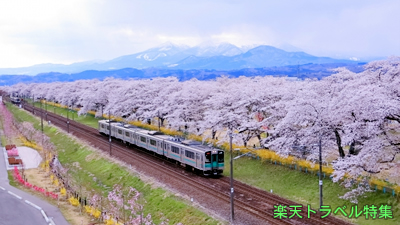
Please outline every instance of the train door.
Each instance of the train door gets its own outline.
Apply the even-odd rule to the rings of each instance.
[[[200,161],[199,163],[200,160],[199,153],[196,153],[196,167],[197,169],[200,165]]]
[[[212,168],[218,168],[218,154],[212,154],[211,161]]]
[[[162,141],[159,141],[158,139],[157,143],[158,147],[157,145],[158,150],[158,154],[163,155],[163,152]]]
[[[163,143],[163,155],[168,156],[168,153],[167,144],[164,140],[162,143]]]
[[[184,163],[183,159],[184,153],[185,150],[182,148],[180,148],[180,162]]]

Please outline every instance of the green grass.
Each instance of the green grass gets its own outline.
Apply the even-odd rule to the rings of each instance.
[[[243,157],[234,161],[234,169],[233,174],[235,179],[268,191],[272,189],[275,194],[305,205],[310,204],[313,209],[319,208],[319,195],[318,176],[304,173],[299,171],[293,170],[283,166],[267,163],[263,163],[259,160],[248,157]],[[366,205],[374,205],[379,207],[382,204],[392,205],[394,219],[386,220],[382,219],[366,220],[364,215],[350,221],[359,224],[400,224],[400,212],[397,197],[392,197],[391,194],[379,192],[371,192],[366,194],[366,198],[360,198],[358,204],[358,212]],[[353,204],[338,197],[342,195],[347,191],[337,183],[333,183],[329,178],[323,179],[323,204],[331,206],[331,209],[335,209],[340,206],[341,207],[346,206],[348,215]],[[230,155],[226,154],[224,175],[229,176],[230,167],[229,163]]]
[[[21,185],[17,182],[14,180],[13,174],[13,170],[9,170],[7,171],[8,175],[9,184],[12,186],[16,187],[20,187]]]
[[[66,135],[57,131],[54,127],[44,126],[44,133],[49,137],[56,147],[59,160],[63,165],[67,165],[71,168],[75,168],[72,164],[78,162],[81,168],[79,169],[71,169],[70,175],[74,177],[86,190],[94,190],[99,193],[107,193],[116,182],[126,187],[132,186],[142,193],[146,202],[144,211],[146,216],[150,212],[155,223],[160,223],[160,212],[164,214],[169,220],[171,225],[180,222],[184,224],[221,224],[219,222],[193,207],[187,204],[180,199],[159,188],[154,188],[144,182],[139,178],[132,175],[124,168],[103,158],[97,157],[96,153],[77,143]],[[38,130],[41,122],[26,112],[11,105],[7,105],[10,110],[14,115],[17,121],[25,121],[32,122]],[[98,185],[89,174],[93,174],[104,185]],[[88,159],[93,156],[91,160]]]
[[[98,127],[98,121],[99,119],[94,117],[94,115],[88,114],[79,116],[77,112],[72,110],[69,110],[64,108],[54,107],[50,105],[46,105],[44,104],[41,106],[39,102],[35,102],[34,106],[39,107],[44,107],[42,108],[50,112],[55,113],[62,116],[83,124],[87,125],[91,127],[96,128]]]

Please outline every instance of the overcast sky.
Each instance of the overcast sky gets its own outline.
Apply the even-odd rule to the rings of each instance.
[[[166,42],[193,46],[205,42],[229,42],[238,46],[261,44],[287,48],[291,46],[313,55],[339,58],[358,57],[377,57],[395,55],[400,56],[400,0],[250,0],[111,0],[107,1],[97,0],[20,0],[0,0],[0,68],[27,66],[42,63],[70,63],[98,59],[107,60],[123,55],[139,52]]]

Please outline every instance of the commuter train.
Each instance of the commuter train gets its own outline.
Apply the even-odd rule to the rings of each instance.
[[[110,134],[109,126],[111,123],[111,136],[126,143],[133,144],[162,156],[178,163],[185,167],[197,172],[200,172],[207,176],[212,175],[218,175],[222,174],[224,166],[224,151],[222,150],[203,145],[199,142],[191,140],[183,140],[155,131],[149,131],[128,124],[124,124],[119,122],[106,120],[100,120],[98,123],[99,127],[98,128],[100,133],[106,135]]]
[[[17,104],[17,105],[21,104],[21,98],[13,96],[11,96],[10,99],[13,104]]]

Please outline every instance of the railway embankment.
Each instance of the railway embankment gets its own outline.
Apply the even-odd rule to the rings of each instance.
[[[296,171],[292,168],[274,165],[274,163],[268,163],[257,160],[250,157],[243,157],[234,161],[234,174],[236,179],[265,190],[274,192],[274,193],[286,198],[291,199],[304,205],[309,205],[313,208],[317,208],[319,203],[318,180],[317,176],[308,173]],[[366,193],[364,197],[359,199],[357,206],[360,209],[367,205],[376,205],[374,206],[388,205],[392,206],[393,215],[394,219],[388,220],[381,219],[373,220],[366,220],[364,214],[356,219],[352,217],[351,222],[359,224],[398,224],[400,215],[398,204],[398,197],[391,194],[393,193],[384,193],[379,191]],[[329,205],[331,209],[336,209],[345,206],[350,210],[356,205],[348,201],[338,198],[347,191],[337,183],[333,183],[327,176],[324,180],[324,195],[323,199],[325,205]],[[225,169],[225,175],[229,176],[229,164]],[[226,154],[225,162],[228,162],[230,155]],[[347,217],[350,217],[348,212]]]
[[[44,132],[55,146],[57,156],[62,165],[69,169],[68,176],[73,182],[77,192],[88,196],[94,193],[100,193],[105,199],[108,192],[112,191],[115,184],[119,184],[123,187],[133,187],[139,191],[143,197],[140,201],[143,206],[143,215],[151,215],[153,221],[158,224],[162,221],[168,220],[170,225],[179,223],[188,224],[225,224],[200,210],[191,202],[189,197],[180,195],[167,190],[154,180],[148,179],[142,174],[134,172],[135,166],[124,164],[113,158],[106,155],[87,145],[83,142],[69,135],[52,125],[44,125]],[[26,112],[11,105],[7,106],[13,114],[17,121],[27,121],[33,124],[36,129],[40,129],[40,120]]]

